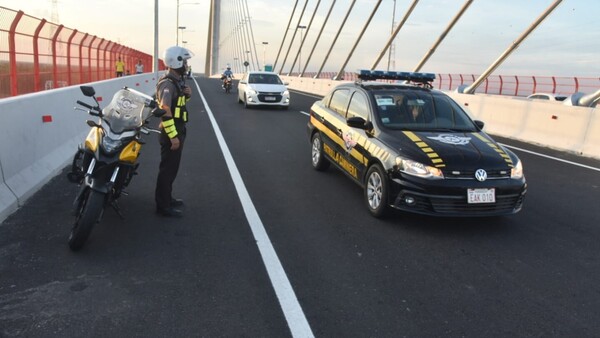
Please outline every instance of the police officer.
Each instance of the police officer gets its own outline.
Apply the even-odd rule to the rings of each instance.
[[[156,209],[158,214],[170,217],[179,217],[183,215],[182,211],[183,201],[172,197],[172,185],[177,175],[186,134],[186,125],[188,118],[186,103],[191,96],[191,89],[185,85],[184,76],[187,70],[187,61],[193,54],[188,50],[179,46],[173,46],[166,50],[163,57],[165,65],[168,69],[165,75],[160,78],[156,87],[156,98],[160,105],[166,112],[162,118],[160,139],[161,153],[161,158],[155,193]]]

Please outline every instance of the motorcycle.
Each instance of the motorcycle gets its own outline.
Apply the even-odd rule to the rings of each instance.
[[[122,189],[128,186],[136,172],[139,164],[137,160],[142,146],[145,142],[141,139],[142,134],[147,135],[151,132],[161,133],[147,126],[151,117],[161,117],[166,112],[157,107],[157,103],[152,97],[130,88],[125,87],[115,93],[110,103],[102,110],[99,105],[94,88],[89,86],[80,86],[82,92],[86,97],[90,97],[96,102],[93,106],[78,100],[78,104],[86,109],[75,107],[74,109],[86,112],[93,116],[98,117],[98,121],[86,120],[91,128],[83,144],[80,145],[72,161],[71,170],[67,175],[69,181],[79,184],[79,191],[73,203],[73,214],[75,218],[68,241],[71,250],[76,251],[82,248],[89,237],[95,224],[99,223],[107,206],[112,206],[119,216],[124,218],[117,204],[118,197],[127,193]]]
[[[228,76],[224,78],[223,83],[223,88],[227,94],[231,92],[232,84],[232,78],[229,76]]]

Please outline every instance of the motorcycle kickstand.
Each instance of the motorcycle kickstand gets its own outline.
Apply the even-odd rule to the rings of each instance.
[[[112,207],[116,212],[121,219],[122,220],[124,220],[125,219],[118,204],[116,200],[114,201],[112,201],[111,204]]]

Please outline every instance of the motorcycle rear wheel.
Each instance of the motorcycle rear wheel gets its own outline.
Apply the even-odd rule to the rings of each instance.
[[[82,248],[89,237],[94,226],[99,220],[102,214],[104,205],[105,194],[89,189],[88,189],[82,199],[81,205],[78,212],[76,221],[71,230],[68,242],[69,246],[72,251],[77,251]]]

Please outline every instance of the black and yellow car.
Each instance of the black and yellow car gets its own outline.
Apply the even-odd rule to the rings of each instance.
[[[521,161],[514,153],[497,143],[483,131],[483,122],[474,120],[451,98],[443,92],[432,89],[431,83],[435,78],[435,74],[373,71],[360,71],[358,82],[339,85],[311,107],[308,132],[312,147],[312,165],[317,171],[325,170],[332,163],[364,188],[364,200],[369,211],[376,217],[382,217],[390,207],[409,212],[441,216],[488,216],[514,214],[521,210],[527,186]],[[389,82],[371,81],[375,79],[383,79]]]

